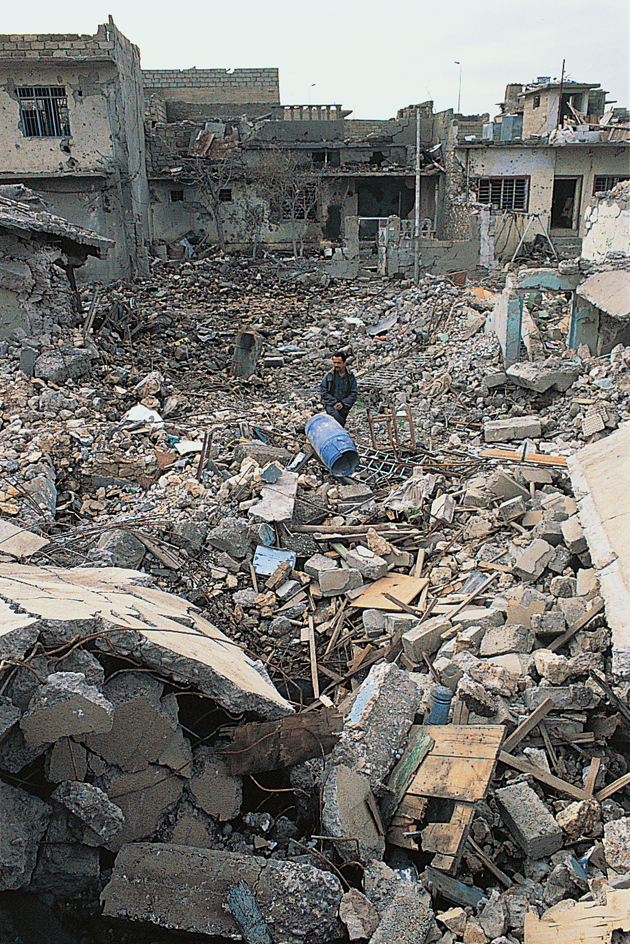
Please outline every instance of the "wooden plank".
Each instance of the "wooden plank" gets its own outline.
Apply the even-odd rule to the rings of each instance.
[[[505,731],[504,725],[423,725],[422,730],[430,736],[435,742],[431,750],[431,757],[444,756],[452,759],[463,758],[494,759],[502,742]]]
[[[500,751],[498,760],[521,772],[531,774],[534,778],[560,793],[567,795],[577,800],[590,799],[589,795],[584,790],[579,788],[568,782],[549,774],[541,768],[518,757],[513,756],[505,751]],[[595,798],[599,799],[599,795]]]
[[[395,816],[406,816],[417,822],[422,821],[428,805],[428,799],[424,797],[416,797],[407,793],[402,799],[396,811]]]
[[[626,773],[626,774],[614,781],[595,795],[595,797],[600,803],[607,799],[619,790],[629,785],[630,785],[630,773]]]
[[[475,804],[456,803],[452,818],[449,825],[454,828],[453,840],[451,850],[438,850],[432,861],[433,867],[447,872],[455,871],[459,864],[474,816]],[[423,849],[424,847],[424,830],[423,832]]]
[[[422,830],[422,849],[426,852],[441,853],[451,856],[456,856],[463,843],[462,837],[464,829],[469,826],[473,818],[475,808],[474,804],[457,803],[450,822],[446,823],[433,823]]]
[[[600,599],[594,603],[584,615],[576,621],[560,636],[548,644],[547,648],[554,652],[561,648],[564,644],[589,623],[593,617],[597,615],[604,607],[604,600]]]
[[[361,594],[353,600],[353,606],[360,608],[366,608],[393,611],[400,611],[399,607],[387,600],[384,594],[391,594],[408,606],[428,584],[428,578],[417,578],[412,576],[399,574],[391,574],[374,582]]]
[[[547,698],[541,704],[525,721],[521,723],[509,737],[505,741],[502,749],[506,752],[511,752],[526,736],[532,729],[538,725],[539,721],[543,718],[551,711],[554,706],[554,702],[551,698]]]
[[[418,552],[415,564],[413,570],[411,571],[411,575],[420,579],[424,563],[426,551],[422,547]]]
[[[483,851],[479,845],[475,841],[472,837],[468,836],[467,843],[476,855],[490,872],[507,888],[511,888],[515,883],[503,872],[495,864]]]
[[[406,835],[408,831],[407,827],[397,826],[391,826],[386,835],[386,841],[391,844],[400,847],[420,852],[419,837],[414,837]]]
[[[320,692],[317,665],[317,660],[315,638],[314,622],[313,618],[309,613],[308,620],[308,636],[310,664],[311,677],[315,699],[319,698]]]
[[[276,721],[243,724],[234,730],[231,742],[218,751],[226,758],[231,774],[245,774],[285,768],[313,757],[320,757],[331,750],[338,741],[343,725],[343,718],[334,708],[305,712]]]
[[[408,789],[408,793],[421,796],[428,796],[469,802],[471,803],[484,797],[493,774],[496,762],[496,758],[433,757],[430,753],[423,763]]]
[[[585,791],[590,795],[593,795],[595,782],[602,762],[602,758],[597,756],[592,758],[584,786]]]
[[[604,891],[605,905],[598,901],[562,902],[548,910],[539,918],[533,911],[525,914],[524,933],[525,944],[607,944],[611,943],[613,930],[630,931],[630,888]]]
[[[388,792],[385,796],[381,805],[382,814],[386,823],[391,818],[421,762],[423,761],[434,742],[430,735],[417,726],[413,726],[410,732],[407,745],[399,761],[394,768],[387,783]]]
[[[561,456],[553,456],[537,453],[528,453],[516,452],[495,448],[487,448],[480,451],[479,455],[484,458],[494,458],[528,464],[556,466],[554,465],[566,466],[567,462],[566,458]]]

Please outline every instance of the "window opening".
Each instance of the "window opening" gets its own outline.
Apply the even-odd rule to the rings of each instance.
[[[602,192],[607,192],[613,189],[621,181],[629,180],[630,176],[626,175],[598,175],[594,177],[593,193]]]
[[[505,210],[520,210],[525,211],[527,207],[528,191],[528,177],[506,177],[504,178],[483,178],[478,181],[478,198],[480,203],[489,204],[498,209]]]
[[[170,202],[184,202],[184,190],[170,190]]]
[[[232,202],[232,188],[221,188],[219,191],[219,202]]]
[[[65,87],[51,86],[21,87],[16,88],[19,102],[21,122],[24,135],[30,137],[61,137],[70,135],[67,99]]]

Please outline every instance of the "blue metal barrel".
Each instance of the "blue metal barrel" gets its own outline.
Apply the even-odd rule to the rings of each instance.
[[[341,477],[350,475],[358,468],[360,460],[352,439],[343,427],[332,417],[325,413],[320,413],[311,418],[306,425],[305,429],[307,437],[318,457],[334,476]]]

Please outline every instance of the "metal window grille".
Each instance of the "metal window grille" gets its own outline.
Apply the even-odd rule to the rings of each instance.
[[[489,204],[498,209],[505,210],[520,210],[525,211],[527,207],[528,187],[528,177],[506,177],[504,178],[483,178],[478,181],[478,198],[480,203]]]
[[[65,87],[44,86],[42,87],[20,87],[16,89],[19,101],[22,126],[24,135],[30,137],[64,137],[70,134],[67,99]]]
[[[629,175],[597,175],[594,179],[593,193],[602,192],[607,192],[611,190],[621,181],[630,179]]]

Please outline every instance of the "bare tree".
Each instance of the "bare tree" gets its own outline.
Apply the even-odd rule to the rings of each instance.
[[[290,223],[293,253],[296,258],[303,255],[304,243],[304,226],[297,226],[312,218],[318,199],[320,187],[320,176],[313,171],[309,162],[298,152],[277,148],[265,150],[263,161],[259,167],[248,172],[259,194],[269,206],[268,217],[270,222],[281,222],[286,221]]]

